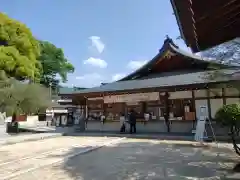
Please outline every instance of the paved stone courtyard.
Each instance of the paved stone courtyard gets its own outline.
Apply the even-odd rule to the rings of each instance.
[[[122,139],[118,142],[90,152],[78,155],[83,149],[103,144],[113,140],[117,140],[117,138],[99,137],[59,137],[57,138],[47,139],[39,141],[22,143],[0,147],[0,179],[25,180],[93,180],[143,180],[147,179],[152,180],[207,180],[220,179],[239,161],[233,151],[228,149],[221,149],[205,147],[205,148],[193,146],[191,142],[150,140],[146,139]],[[78,156],[71,157],[73,154]]]

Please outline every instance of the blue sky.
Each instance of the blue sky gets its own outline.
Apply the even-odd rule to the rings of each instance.
[[[37,38],[49,41],[63,49],[66,56],[76,69],[74,73],[68,76],[68,85],[90,87],[98,85],[102,82],[109,82],[117,79],[133,71],[155,56],[162,45],[167,34],[170,37],[182,48],[188,50],[182,40],[175,40],[180,34],[172,8],[169,0],[123,0],[119,1],[101,0],[20,0],[2,0],[0,10],[12,17],[26,24]]]

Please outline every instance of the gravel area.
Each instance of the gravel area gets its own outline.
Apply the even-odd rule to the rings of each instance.
[[[167,141],[132,139],[125,139],[114,145],[110,145],[92,152],[67,159],[64,162],[43,168],[12,178],[12,180],[43,180],[104,180],[108,179],[111,180],[162,180],[208,180],[221,179],[238,161],[237,157],[231,149],[226,149],[211,147],[197,147],[192,145],[191,142]],[[73,147],[69,153],[73,154],[80,149],[77,147]]]
[[[37,154],[42,153],[53,150],[66,147],[70,148],[76,145],[95,142],[106,138],[101,138],[81,137],[70,137],[72,138],[66,137],[61,137],[63,136],[60,137],[47,139],[35,141],[26,142],[22,143],[17,143],[12,145],[0,146],[0,164],[5,162],[7,161],[14,160],[28,156],[34,156]]]
[[[55,163],[64,162],[65,159],[70,157],[87,151],[96,148],[100,147],[104,144],[112,140],[116,140],[120,138],[116,138],[94,137],[95,138],[87,137],[62,137],[60,138],[56,138],[43,140],[39,141],[20,143],[12,145],[4,146],[0,147],[0,179],[3,180],[7,179],[11,179],[25,173],[30,173],[35,170],[40,169],[44,167],[50,166]],[[78,150],[73,153],[71,150],[75,148]]]

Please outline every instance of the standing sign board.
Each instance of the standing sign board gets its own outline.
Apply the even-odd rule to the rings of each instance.
[[[205,106],[201,106],[199,107],[200,109],[200,116],[197,122],[195,137],[195,140],[199,142],[202,142],[204,137],[205,129],[206,120],[207,116],[207,107]]]

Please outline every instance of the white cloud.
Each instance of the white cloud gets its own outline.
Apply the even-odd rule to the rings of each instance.
[[[92,36],[88,38],[91,40],[91,49],[93,49],[97,50],[97,52],[101,54],[104,50],[105,48],[105,44],[102,42],[100,37],[98,36]]]
[[[100,74],[96,73],[88,73],[90,74],[85,74],[81,76],[77,76],[76,79],[79,80],[83,80],[91,78],[94,79],[100,79],[102,76]]]
[[[133,70],[137,69],[141,67],[148,62],[146,61],[148,60],[141,60],[137,61],[130,61],[127,65],[128,68]]]
[[[127,75],[122,73],[118,73],[112,76],[112,81],[116,81],[121,79]]]
[[[100,84],[106,80],[105,77],[97,73],[88,73],[90,74],[86,74],[79,76],[78,76],[74,79],[76,79],[75,82],[76,85],[82,87],[88,87],[86,88],[102,85]]]
[[[93,66],[95,66],[101,68],[106,68],[107,66],[107,62],[99,58],[89,57],[91,58],[87,58],[89,59],[83,61],[83,64],[89,64]]]

